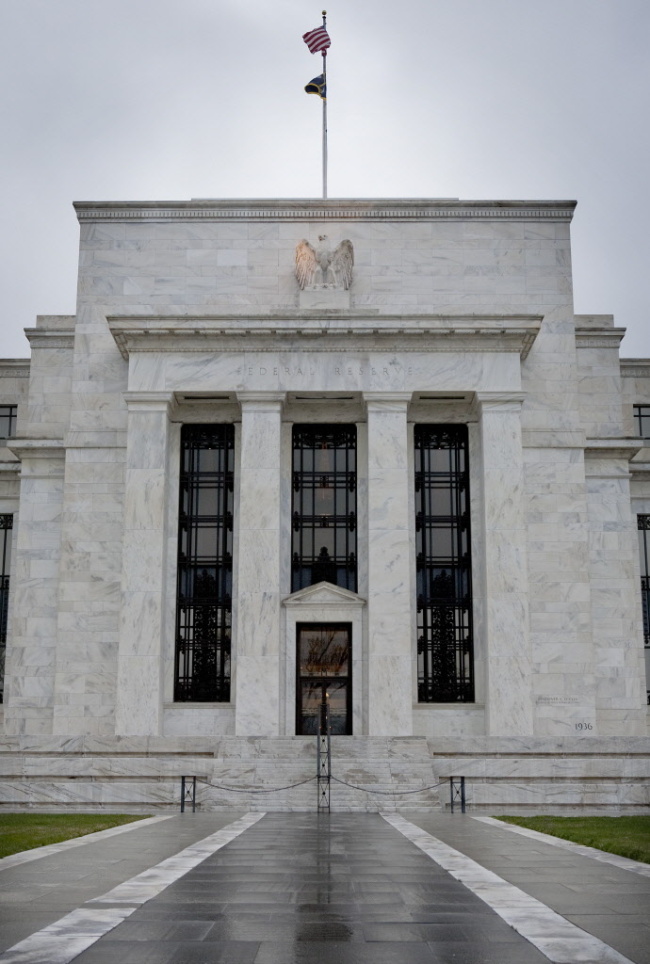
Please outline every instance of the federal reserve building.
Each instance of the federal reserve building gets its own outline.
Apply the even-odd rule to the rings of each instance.
[[[573,201],[464,201],[452,199],[306,200],[198,200],[165,202],[81,202],[74,205],[81,229],[76,315],[38,317],[27,333],[32,357],[0,360],[0,504],[3,697],[0,730],[0,807],[141,810],[178,810],[181,777],[195,777],[201,809],[306,810],[316,808],[316,735],[326,710],[331,730],[332,810],[369,810],[449,807],[449,780],[464,777],[468,807],[477,812],[635,812],[650,805],[648,719],[650,615],[650,359],[620,359],[623,333],[611,316],[574,314],[570,235]]]

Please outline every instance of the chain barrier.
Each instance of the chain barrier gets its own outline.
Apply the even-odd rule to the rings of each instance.
[[[354,785],[329,774],[328,780],[350,788],[358,791],[377,795],[396,796],[411,795],[437,789],[449,782],[451,790],[451,812],[454,813],[454,802],[461,801],[461,812],[465,813],[465,778],[451,778],[426,787],[409,790],[380,790]],[[187,802],[193,803],[193,811],[195,802],[195,788],[197,782],[205,786],[227,792],[261,794],[279,792],[296,788],[321,779],[318,774],[299,782],[282,787],[264,788],[241,788],[218,785],[197,777],[182,777],[182,802],[181,811],[183,813],[186,790],[186,781],[193,780],[194,798]],[[460,791],[462,785],[462,797]],[[329,800],[327,807],[329,810]]]
[[[317,776],[313,776],[297,783],[282,787],[278,787],[265,789],[249,788],[240,788],[220,786],[198,778],[199,782],[209,787],[229,792],[242,793],[269,793],[292,789],[317,780]]]
[[[333,776],[332,775],[331,780],[343,785],[363,792],[384,795],[405,795],[419,793],[435,789],[445,784],[447,781],[442,781],[434,785],[413,790],[392,790],[384,791],[371,789],[354,785]]]

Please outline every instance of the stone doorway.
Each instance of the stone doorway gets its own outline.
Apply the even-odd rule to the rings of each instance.
[[[297,625],[297,652],[296,735],[317,735],[323,699],[328,701],[332,735],[352,735],[351,623],[311,623]]]

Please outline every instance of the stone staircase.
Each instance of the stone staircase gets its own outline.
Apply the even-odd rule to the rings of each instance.
[[[291,737],[261,738],[223,737],[215,745],[212,773],[205,782],[200,782],[197,795],[201,810],[242,808],[260,811],[310,811],[317,807],[316,756],[316,737]],[[426,739],[419,737],[367,737],[337,736],[332,738],[332,779],[330,797],[332,811],[367,811],[441,807],[438,789],[419,791],[437,784]]]
[[[449,777],[465,777],[468,810],[494,815],[500,813],[646,813],[650,804],[650,748],[647,737],[598,737],[583,739],[490,737],[448,738],[427,742],[424,737],[392,737],[333,736],[331,805],[333,812],[449,808]],[[182,776],[197,776],[197,801],[201,810],[315,811],[318,803],[316,776],[316,737],[247,738],[243,737],[57,737],[0,737],[0,811],[22,810],[137,813],[179,812]]]

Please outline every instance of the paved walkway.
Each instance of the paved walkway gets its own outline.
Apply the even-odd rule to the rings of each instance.
[[[95,835],[91,842],[74,842],[0,861],[0,964],[242,964],[435,964],[439,962],[474,964],[650,964],[650,867],[516,831],[484,817],[406,811],[400,814],[245,814],[241,812],[174,815]]]

